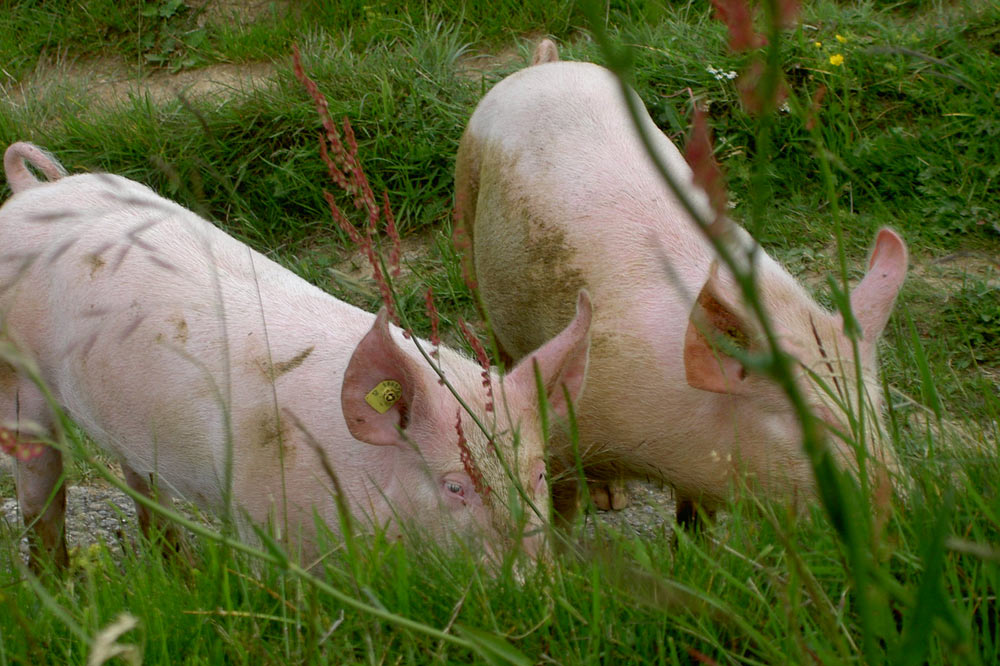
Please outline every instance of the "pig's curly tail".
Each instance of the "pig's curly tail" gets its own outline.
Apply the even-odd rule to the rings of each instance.
[[[555,43],[551,40],[546,38],[541,40],[534,51],[531,65],[535,65],[559,61],[558,49]]]
[[[29,142],[17,142],[8,147],[4,156],[4,167],[6,178],[14,194],[43,183],[27,168],[28,162],[46,176],[49,181],[56,181],[68,173],[57,160],[49,153],[43,149]]]

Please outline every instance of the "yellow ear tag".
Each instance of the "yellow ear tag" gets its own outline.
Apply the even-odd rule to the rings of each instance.
[[[380,414],[384,413],[390,409],[392,405],[400,399],[402,394],[402,389],[401,384],[393,380],[384,380],[374,387],[365,397],[365,401]]]

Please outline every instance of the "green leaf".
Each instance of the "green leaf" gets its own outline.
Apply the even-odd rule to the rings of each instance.
[[[276,542],[267,529],[257,525],[253,525],[252,528],[264,547],[276,560],[276,565],[286,570],[290,561],[284,548]]]
[[[910,332],[912,357],[921,378],[921,390],[923,403],[932,409],[938,422],[942,419],[943,405],[936,388],[935,380],[928,361],[927,356],[912,318],[906,310],[906,321]]]
[[[934,638],[934,621],[937,616],[946,622],[951,614],[943,578],[945,567],[946,540],[949,535],[949,518],[952,514],[954,499],[949,495],[944,505],[933,512],[937,518],[929,532],[922,539],[925,545],[922,557],[923,574],[913,602],[906,617],[899,651],[894,660],[896,664],[918,664],[925,663]]]
[[[502,637],[479,629],[456,624],[457,631],[472,644],[474,650],[486,661],[491,664],[516,664],[520,666],[530,666],[534,663]]]
[[[163,18],[169,18],[175,15],[182,6],[185,0],[169,0],[160,6],[160,16]]]
[[[208,34],[206,28],[200,28],[186,34],[184,41],[188,47],[195,48],[201,47],[206,41]]]

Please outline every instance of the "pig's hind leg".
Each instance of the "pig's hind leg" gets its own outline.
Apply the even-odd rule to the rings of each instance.
[[[676,522],[679,527],[693,533],[699,533],[716,518],[716,505],[676,491]]]
[[[52,411],[40,389],[30,381],[16,375],[9,366],[0,370],[0,398],[3,402],[2,436],[8,449],[18,458],[15,477],[18,501],[24,522],[29,531],[30,565],[37,572],[44,561],[50,561],[58,567],[66,567],[69,561],[65,535],[66,492],[63,470],[63,454],[59,449],[42,443],[44,439],[55,440],[56,426]]]

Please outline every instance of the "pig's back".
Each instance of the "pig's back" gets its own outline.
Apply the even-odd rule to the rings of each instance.
[[[474,247],[477,275],[489,309],[500,311],[501,339],[515,356],[522,355],[569,322],[577,289],[586,286],[595,300],[595,335],[615,336],[623,329],[646,339],[682,336],[690,305],[706,275],[711,256],[677,201],[656,171],[635,130],[616,79],[607,69],[588,63],[556,62],[527,68],[501,81],[486,95],[471,118],[465,138],[480,164],[474,231]],[[640,114],[663,160],[681,183],[690,183],[691,173],[676,148],[657,129],[640,105]],[[706,206],[703,195],[694,193],[699,205]]]
[[[9,333],[34,356],[59,401],[85,430],[139,471],[171,470],[167,485],[204,505],[217,505],[224,477],[227,441],[233,444],[236,479],[245,460],[265,465],[277,462],[280,446],[286,462],[295,465],[292,443],[303,435],[279,415],[290,394],[301,407],[294,416],[317,438],[352,442],[340,415],[340,379],[355,346],[371,325],[372,315],[334,299],[178,205],[127,179],[102,174],[69,177],[17,194],[0,211],[0,297]]]

